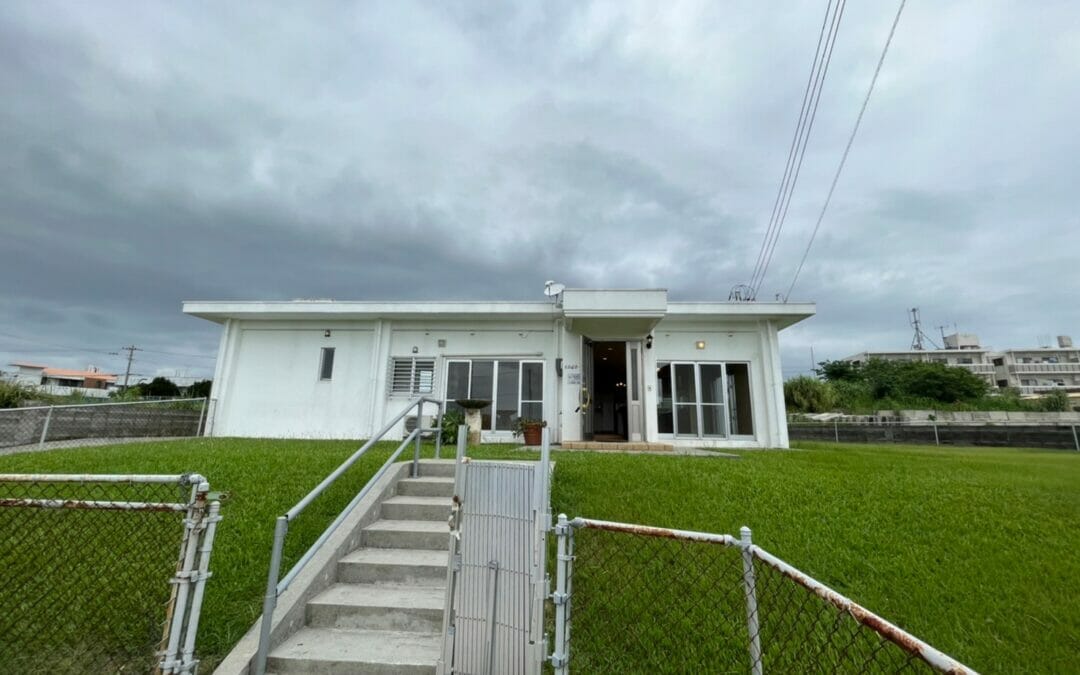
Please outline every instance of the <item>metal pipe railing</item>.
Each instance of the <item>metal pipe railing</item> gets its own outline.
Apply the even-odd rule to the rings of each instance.
[[[415,476],[418,470],[421,434],[432,430],[422,428],[424,403],[433,403],[439,406],[439,427],[433,430],[438,438],[441,433],[441,419],[444,402],[438,399],[422,396],[412,401],[398,414],[281,517],[276,518],[274,535],[260,630],[260,637],[254,663],[254,674],[264,675],[269,652],[273,614],[277,604],[277,599],[291,584],[363,499],[368,495],[375,484],[389,469],[411,442],[416,442],[410,473]],[[280,578],[283,549],[290,522],[298,516],[318,497],[412,412],[416,408],[417,425],[391,455],[287,573],[284,578]]]

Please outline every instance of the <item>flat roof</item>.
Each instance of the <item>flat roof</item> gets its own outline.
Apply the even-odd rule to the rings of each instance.
[[[492,319],[542,319],[563,317],[563,310],[551,300],[515,302],[497,301],[408,301],[392,302],[313,300],[287,301],[183,301],[183,313],[219,323],[232,319],[269,320],[306,320],[310,319],[359,320],[383,318],[422,319],[434,316],[446,319],[478,319],[486,316]],[[760,320],[774,320],[783,328],[815,315],[817,307],[812,303],[668,302],[663,318],[699,320],[719,318],[743,321]]]

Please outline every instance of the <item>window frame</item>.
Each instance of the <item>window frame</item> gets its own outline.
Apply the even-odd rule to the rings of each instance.
[[[438,362],[437,357],[431,356],[408,355],[410,356],[394,356],[390,357],[387,387],[387,397],[415,397],[432,394],[439,388],[437,380]],[[409,381],[409,390],[407,391],[397,388],[398,381],[396,375],[398,362],[410,362]],[[430,390],[424,391],[421,385],[422,380],[418,376],[423,372],[431,372]],[[426,368],[418,369],[418,363],[422,365],[430,364],[430,371]]]
[[[515,390],[516,402],[515,420],[521,418],[523,403],[541,404],[541,419],[545,419],[547,411],[546,398],[546,360],[532,357],[513,358],[478,356],[448,356],[443,359],[447,376],[443,378],[441,390],[443,399],[448,403],[452,402],[448,395],[449,373],[452,363],[468,363],[467,390],[466,398],[472,398],[473,368],[474,361],[488,361],[493,362],[491,403],[489,417],[489,426],[482,426],[481,431],[485,433],[500,434],[512,434],[514,429],[497,429],[500,363],[518,364]],[[522,394],[524,364],[539,364],[541,377],[540,388],[541,400],[523,399]]]
[[[758,436],[758,424],[753,424],[753,434],[734,434],[731,430],[731,402],[728,390],[728,365],[745,365],[747,374],[747,385],[751,419],[755,416],[754,393],[754,382],[752,362],[748,360],[733,360],[729,361],[709,360],[694,361],[688,360],[665,359],[656,361],[657,379],[663,366],[669,366],[669,372],[671,392],[671,421],[672,433],[663,432],[658,434],[659,438],[672,439],[688,439],[704,441],[713,440],[755,440]],[[678,410],[680,405],[687,406],[692,404],[679,401],[677,393],[678,383],[677,365],[690,365],[693,369],[695,398],[693,402],[697,433],[687,433],[679,431]],[[722,402],[705,403],[702,398],[701,365],[721,366]],[[704,422],[706,407],[719,407],[723,411],[722,418],[723,434],[706,434],[704,430]],[[660,413],[658,399],[656,409],[658,418]],[[660,391],[658,383],[656,391]]]
[[[332,381],[334,368],[336,358],[336,347],[330,346],[325,346],[320,348],[320,355],[318,373],[318,382],[328,382]],[[329,365],[329,372],[327,374],[327,365]],[[329,355],[329,364],[327,358]]]

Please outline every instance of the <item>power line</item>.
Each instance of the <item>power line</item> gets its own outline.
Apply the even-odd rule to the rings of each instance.
[[[777,192],[764,239],[755,264],[748,287],[752,288],[764,259],[768,243],[775,221],[781,198],[784,192],[792,162],[795,156],[800,131],[804,118],[807,105],[815,78],[822,43],[832,4],[832,0],[828,0],[826,11],[819,34],[811,70],[805,87],[795,134],[792,139],[780,186]]]
[[[784,296],[785,302],[789,298],[804,265],[807,257],[831,200],[866,109],[892,40],[902,12],[907,0],[901,0],[866,94],[862,104],[854,126],[850,135],[828,192],[803,255],[793,277],[792,281],[787,292]]]
[[[755,299],[764,280],[781,234],[799,176],[820,101],[823,86],[830,64],[846,0],[840,0],[834,8],[829,0],[822,28],[828,23],[829,27],[822,49],[820,36],[811,71],[811,75],[801,108],[789,157],[775,202],[773,211],[756,267],[750,283],[751,299]],[[828,15],[832,10],[831,21]]]

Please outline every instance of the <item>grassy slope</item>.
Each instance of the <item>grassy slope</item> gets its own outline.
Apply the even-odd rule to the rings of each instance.
[[[558,453],[553,507],[573,515],[719,532],[735,532],[743,523],[753,527],[756,542],[977,669],[1067,671],[1080,647],[1080,566],[1074,553],[1080,546],[1080,457],[1060,452],[804,444],[811,452],[746,452],[738,459]],[[204,656],[221,656],[259,614],[273,518],[303,495],[356,447],[356,442],[268,441],[213,439],[0,457],[0,471],[177,472],[196,470],[209,476],[215,488],[230,492],[214,558],[200,645]],[[352,473],[339,491],[319,500],[307,520],[297,523],[290,535],[292,557],[324,525],[389,452],[388,446]],[[525,456],[514,449],[486,446],[472,453],[476,457]]]

